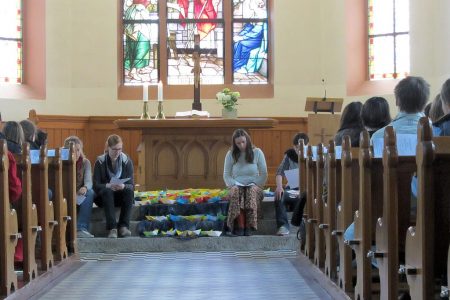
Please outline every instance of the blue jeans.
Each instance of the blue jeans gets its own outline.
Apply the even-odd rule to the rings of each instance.
[[[88,231],[91,215],[93,204],[94,195],[94,191],[92,189],[88,189],[85,195],[86,197],[84,201],[83,201],[81,205],[78,205],[78,210],[79,208],[77,219],[77,230],[84,230]]]
[[[277,228],[283,226],[289,229],[290,227],[288,219],[287,214],[286,206],[288,205],[292,207],[292,209],[294,208],[296,203],[300,200],[299,199],[298,197],[291,198],[287,192],[285,191],[282,196],[279,200],[277,199],[274,201],[276,217]]]

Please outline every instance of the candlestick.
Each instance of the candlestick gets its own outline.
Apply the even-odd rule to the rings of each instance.
[[[163,103],[162,101],[158,101],[158,111],[156,117],[155,115],[155,120],[158,120],[165,119],[165,115],[163,111]]]
[[[143,101],[146,102],[148,101],[148,83],[144,83],[143,86]]]
[[[147,102],[144,98],[143,107],[143,113],[141,115],[140,119],[147,120],[151,119],[150,115],[148,113],[148,99]]]
[[[163,86],[162,81],[159,81],[158,86],[158,101],[163,101]]]

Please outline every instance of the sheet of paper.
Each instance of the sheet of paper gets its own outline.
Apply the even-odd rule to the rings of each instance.
[[[85,201],[86,197],[87,196],[81,195],[77,195],[77,200],[76,198],[77,204],[78,205],[80,205]]]
[[[398,134],[396,137],[398,156],[415,156],[416,154],[417,139],[417,135],[413,134]],[[384,138],[377,138],[372,140],[373,150],[373,154],[375,158],[382,158],[383,152],[384,142]]]
[[[120,184],[124,183],[123,184],[130,180],[130,178],[119,179],[117,178],[111,178],[110,183],[113,184]]]
[[[288,182],[288,186],[292,189],[298,188],[299,186],[299,170],[297,167],[296,169],[288,170],[284,171],[285,176]]]

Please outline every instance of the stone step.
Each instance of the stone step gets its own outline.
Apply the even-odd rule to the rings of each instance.
[[[169,237],[144,238],[136,237],[113,239],[104,238],[78,239],[78,243],[79,251],[83,253],[119,253],[142,252],[190,252],[207,251],[211,252],[220,251],[265,251],[286,250],[299,251],[299,242],[296,238],[296,235],[293,233],[287,236],[279,236],[257,235],[246,237],[202,237],[186,240]]]

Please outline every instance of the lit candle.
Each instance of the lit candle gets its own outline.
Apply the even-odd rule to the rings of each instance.
[[[163,86],[162,81],[159,81],[158,86],[158,101],[163,101]]]
[[[143,100],[144,102],[148,102],[148,83],[144,83],[143,86]]]

